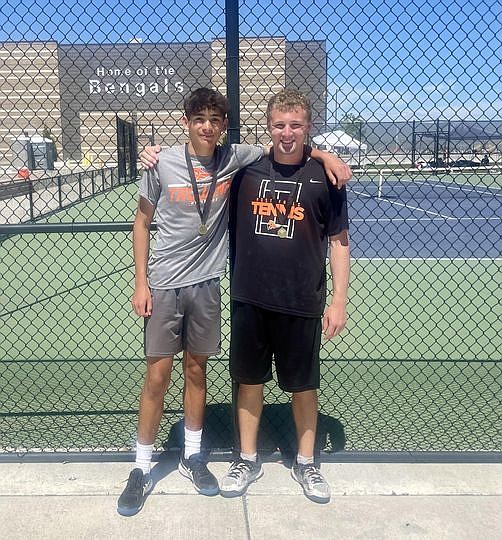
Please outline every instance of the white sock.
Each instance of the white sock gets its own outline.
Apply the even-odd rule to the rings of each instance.
[[[314,457],[305,457],[299,454],[297,454],[297,463],[301,465],[313,464],[314,462]]]
[[[135,462],[137,467],[142,469],[143,473],[146,474],[150,473],[151,467],[152,456],[154,444],[142,444],[137,441],[136,444],[136,457]]]
[[[188,459],[194,454],[200,453],[201,447],[202,429],[195,431],[190,430],[185,427],[184,430],[184,458]]]
[[[241,458],[245,460],[253,462],[257,462],[257,452],[256,452],[253,454],[246,454],[242,452],[241,451],[240,456]]]

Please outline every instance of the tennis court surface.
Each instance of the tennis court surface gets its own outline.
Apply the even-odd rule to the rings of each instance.
[[[386,175],[375,174],[356,175],[348,190],[353,256],[348,328],[340,338],[323,344],[319,444],[323,451],[497,451],[502,447],[499,425],[502,393],[500,312],[501,240],[501,175]],[[39,222],[67,224],[67,231],[18,234],[2,238],[0,317],[3,338],[0,347],[0,375],[3,385],[0,421],[3,452],[30,450],[129,451],[135,441],[137,402],[143,376],[142,323],[130,311],[133,277],[130,231],[71,232],[74,222],[130,222],[135,209],[136,185],[120,186],[56,213]],[[227,371],[229,328],[228,279],[222,281],[223,322],[222,355],[209,363],[206,442],[211,448],[228,449],[232,446],[231,388]],[[260,445],[271,450],[291,446],[293,433],[287,397],[274,384],[268,385]],[[158,440],[168,449],[180,444],[182,381],[177,363]]]

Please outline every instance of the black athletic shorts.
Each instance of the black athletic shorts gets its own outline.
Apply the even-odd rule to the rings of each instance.
[[[230,372],[233,379],[241,384],[262,384],[272,380],[272,358],[274,359],[279,387],[286,392],[298,392],[320,388],[319,354],[321,337],[321,319],[296,316],[276,312],[238,301],[232,301],[231,337],[230,352]]]

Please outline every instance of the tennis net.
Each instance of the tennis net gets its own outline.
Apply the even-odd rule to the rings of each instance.
[[[493,199],[502,198],[502,167],[489,167],[491,168],[454,169],[419,170],[415,169],[393,169],[355,170],[353,179],[349,184],[349,190],[352,195],[364,198],[416,200],[423,199],[465,199],[480,198]]]

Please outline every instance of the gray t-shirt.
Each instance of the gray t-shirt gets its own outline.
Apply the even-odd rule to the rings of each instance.
[[[216,186],[207,221],[208,234],[201,236],[198,231],[201,220],[194,200],[193,191],[186,163],[184,145],[164,149],[160,152],[158,165],[143,174],[139,187],[139,195],[147,200],[156,208],[155,215],[157,226],[156,246],[151,250],[148,266],[149,287],[156,289],[170,289],[194,284],[223,275],[226,266],[227,254],[228,197],[232,179],[238,170],[263,156],[264,152],[262,147],[236,144],[219,148],[219,168]],[[204,160],[191,155],[202,208],[205,202],[216,164],[214,156]]]

